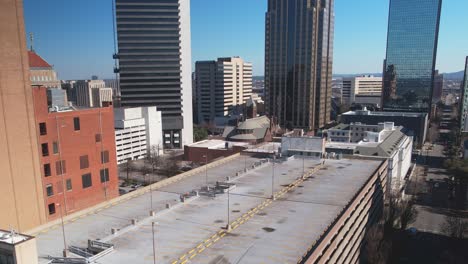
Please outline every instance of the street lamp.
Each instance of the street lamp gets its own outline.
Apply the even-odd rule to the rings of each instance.
[[[153,208],[153,204],[152,189],[152,182],[150,179],[149,183],[150,195],[150,200],[151,212]],[[146,177],[150,178],[149,177],[149,174],[145,174],[145,183],[146,181]]]
[[[230,189],[228,185],[227,196],[227,224],[226,229],[228,232],[231,231],[230,218]]]
[[[209,189],[208,182],[208,156],[207,154],[205,155],[201,156],[205,158],[205,177],[207,191]]]
[[[156,256],[155,239],[155,235],[154,226],[160,223],[152,221],[152,236],[153,252],[153,264],[156,264]]]
[[[273,155],[273,159],[272,160],[273,164],[272,165],[272,181],[271,192],[272,190],[271,199],[274,200],[275,200],[274,191],[274,184],[275,168],[275,164],[276,156],[274,151]]]
[[[63,257],[67,258],[67,247],[65,233],[64,223],[63,216],[62,208],[60,204],[61,203],[56,203],[56,206],[59,207],[60,207],[60,213],[61,219],[62,231],[64,247],[63,252]]]

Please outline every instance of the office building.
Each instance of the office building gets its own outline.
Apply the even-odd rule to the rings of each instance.
[[[382,98],[383,111],[398,111],[421,112],[429,113],[431,108],[438,38],[440,16],[442,0],[421,0],[417,1],[397,0],[390,0],[390,6],[388,24],[387,47],[386,58],[384,64],[384,90]]]
[[[156,106],[162,113],[162,120],[165,148],[181,148],[185,145],[193,143],[193,124],[191,75],[190,10],[190,0],[115,0],[118,52],[115,56],[118,60],[119,68],[115,70],[119,73],[121,102],[122,107]]]
[[[355,104],[368,105],[373,105],[375,106],[380,105],[381,101],[382,91],[382,77],[375,77],[371,75],[363,75],[365,76],[351,77],[344,77],[342,80],[342,102],[349,105]]]
[[[45,202],[46,214],[49,221],[89,207],[118,196],[118,182],[114,127],[113,107],[93,108],[75,110],[73,107],[47,104],[54,101],[48,98],[47,87],[33,87],[34,111],[39,144],[40,163],[43,176],[37,180],[42,184],[42,188],[45,198],[40,202]]]
[[[103,105],[107,105],[112,104],[113,100],[113,92],[112,88],[106,87],[104,80],[78,80],[74,85],[76,93],[76,105],[82,107],[102,107]]]
[[[123,163],[129,160],[134,160],[146,157],[151,151],[155,150],[158,155],[163,155],[163,148],[162,123],[161,112],[156,109],[158,108],[154,107],[115,108],[114,109],[115,139],[116,143],[117,159],[118,164]]]
[[[332,88],[332,71],[334,24],[334,0],[311,1],[307,0],[269,0],[266,16],[265,51],[265,97],[267,114],[285,128],[302,128],[313,131],[326,125],[330,121]]]
[[[405,133],[409,136],[413,137],[416,146],[419,148],[425,143],[428,127],[428,113],[418,113],[396,112],[382,112],[370,111],[365,108],[362,110],[350,111],[343,113],[340,117],[340,122],[344,124],[359,123],[369,125],[377,125],[380,123],[393,122],[395,126],[401,126],[405,128]]]
[[[28,52],[26,46],[23,11],[23,0],[5,0],[1,2],[0,15],[0,65],[0,144],[1,148],[0,155],[0,192],[1,196],[0,203],[0,229],[7,229],[12,228],[20,232],[26,231],[46,222],[46,218],[38,152],[38,147],[34,114],[28,57]]]
[[[53,67],[33,50],[29,50],[28,53],[29,65],[31,85],[39,86],[43,86],[49,88],[61,88],[61,81],[57,79],[57,74]]]
[[[233,107],[245,104],[252,94],[252,64],[246,62],[241,58],[235,56],[230,58],[218,58],[217,61],[199,61],[195,63],[196,89],[196,101],[198,121],[209,123],[217,117],[227,116]]]
[[[444,77],[442,73],[441,75],[437,69],[434,75],[434,85],[432,99],[432,103],[435,104],[441,101],[442,97],[443,87],[444,81]]]
[[[460,127],[461,131],[466,132],[468,132],[468,55],[466,58],[465,65],[465,69],[464,78],[462,84],[462,93],[460,101],[460,120],[461,122]]]
[[[12,230],[0,230],[0,263],[5,264],[38,264],[36,241],[34,237],[23,234],[19,234]]]

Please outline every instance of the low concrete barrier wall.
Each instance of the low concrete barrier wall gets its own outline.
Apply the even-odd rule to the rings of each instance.
[[[144,194],[150,191],[150,189],[155,189],[161,188],[167,185],[174,183],[183,179],[205,171],[206,167],[211,168],[216,167],[223,164],[228,162],[240,156],[240,154],[238,153],[228,157],[208,163],[208,164],[191,170],[152,184],[115,198],[101,203],[83,210],[67,215],[63,217],[65,223],[69,221],[69,220],[74,219],[83,215],[91,214],[100,209],[103,209],[107,206],[111,205],[111,206]],[[24,233],[28,235],[34,235],[42,231],[61,224],[61,220],[60,218],[25,232]]]

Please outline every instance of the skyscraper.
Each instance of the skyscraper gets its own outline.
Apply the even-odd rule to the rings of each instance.
[[[32,90],[30,84],[30,75],[24,27],[23,4],[21,0],[2,0],[0,11],[0,59],[0,172],[0,229],[14,228],[22,233],[46,222],[46,217],[39,159],[38,134],[39,125],[35,123],[34,116]]]
[[[191,69],[190,18],[190,0],[115,0],[118,50],[120,84],[121,106],[126,107],[149,106],[156,106],[162,113],[163,136],[165,148],[181,148],[185,145],[193,142]]]
[[[331,105],[331,93],[334,23],[334,0],[269,0],[266,16],[265,51],[265,96],[268,115],[273,118],[281,125],[287,128],[299,127],[311,130],[315,130],[323,126],[330,121]]]
[[[441,7],[442,0],[419,0],[415,1],[401,0],[390,0],[388,27],[386,59],[384,63],[384,90],[382,98],[383,110],[419,112],[429,112],[431,107],[432,93],[434,82],[434,77]]]
[[[199,123],[213,121],[215,117],[223,117],[229,114],[233,107],[244,104],[252,96],[252,63],[244,62],[243,58],[235,57],[229,58],[220,58],[216,61],[196,61],[196,76],[197,112]]]
[[[462,85],[462,95],[460,101],[460,107],[461,107],[460,111],[461,131],[468,132],[468,56],[466,57],[465,66],[465,70],[464,77]]]

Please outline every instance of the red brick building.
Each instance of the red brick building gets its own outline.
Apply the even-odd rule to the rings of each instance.
[[[39,152],[42,174],[42,182],[44,194],[46,212],[49,221],[60,217],[60,212],[66,215],[118,196],[118,183],[113,110],[112,106],[101,108],[75,109],[67,107],[53,109],[50,105],[46,87],[33,87],[34,112],[38,138]]]

